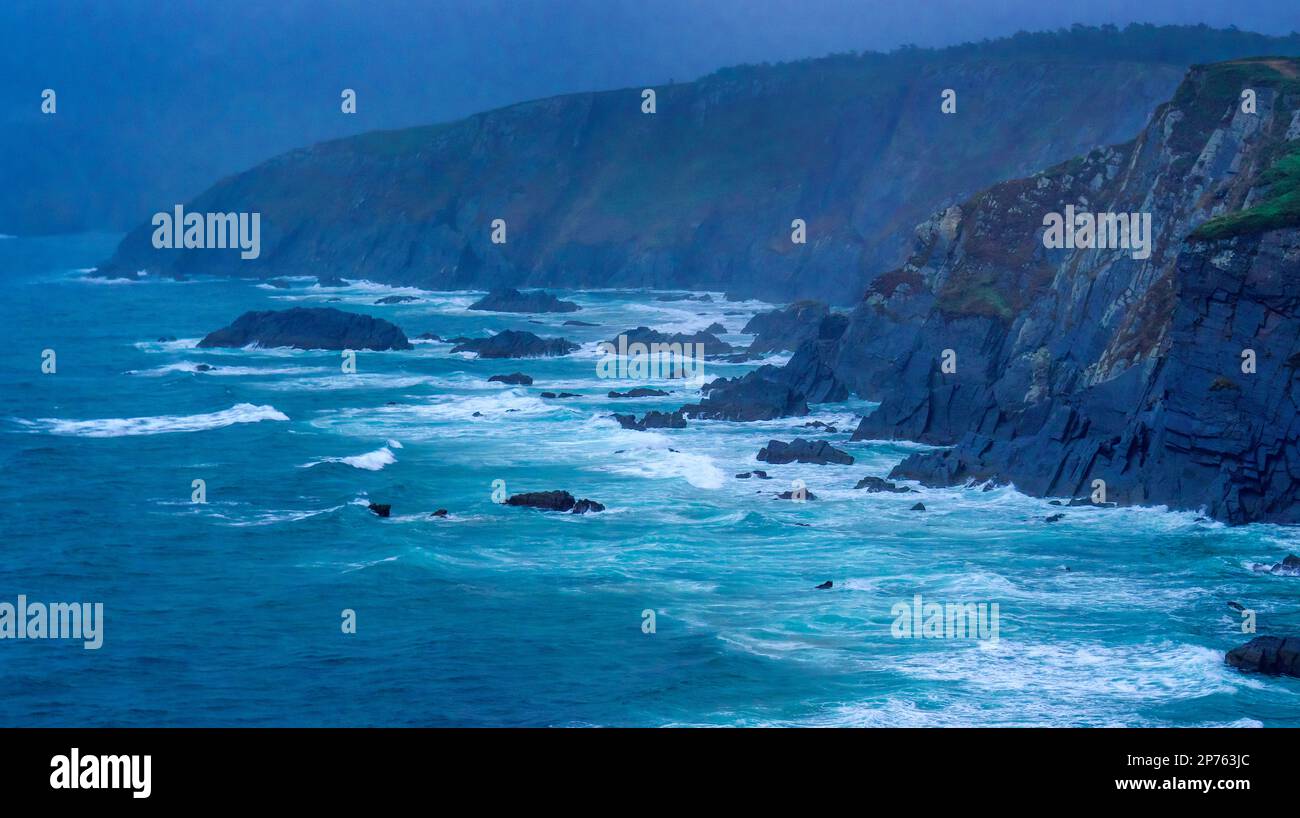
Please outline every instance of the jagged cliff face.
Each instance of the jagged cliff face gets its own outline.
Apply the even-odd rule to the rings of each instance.
[[[873,55],[731,70],[694,82],[657,88],[657,113],[642,113],[641,89],[560,97],[518,105],[446,125],[366,135],[297,151],[225,180],[185,205],[187,211],[261,213],[261,256],[247,261],[230,252],[154,250],[147,223],[128,235],[103,272],[130,275],[141,269],[165,275],[207,273],[268,277],[289,274],[337,275],[434,288],[520,286],[706,288],[785,301],[804,297],[853,304],[873,274],[897,266],[907,255],[912,229],[934,209],[1002,179],[1019,176],[1136,132],[1175,87],[1185,67],[1134,58],[1084,61],[982,59],[974,46],[954,56]],[[944,88],[957,90],[955,115],[940,112]],[[506,244],[491,243],[491,221],[506,220]],[[791,242],[793,219],[807,222],[807,244]],[[158,202],[158,211],[170,211],[175,202]]]
[[[1001,184],[936,215],[917,229],[916,252],[905,266],[876,280],[837,343],[803,347],[789,365],[788,381],[807,384],[815,371],[883,404],[854,433],[858,439],[901,438],[954,447],[908,458],[894,474],[940,485],[995,478],[1039,495],[1084,496],[1102,478],[1111,502],[1205,509],[1221,520],[1300,522],[1300,423],[1297,418],[1300,323],[1300,166],[1300,61],[1254,60],[1195,68],[1134,142],[1099,150],[1031,177]],[[1150,257],[1137,259],[1130,249],[1047,249],[1043,216],[1071,205],[1078,211],[1152,214]],[[1256,92],[1256,113],[1243,113],[1240,94],[1247,87]],[[943,372],[944,349],[955,353],[955,372]],[[1255,372],[1243,372],[1244,354],[1255,361]]]

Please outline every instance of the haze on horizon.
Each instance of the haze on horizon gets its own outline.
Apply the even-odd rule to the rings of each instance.
[[[818,57],[835,52],[889,50],[907,44],[936,47],[1070,25],[1199,24],[1286,35],[1300,26],[1293,1],[1269,0],[1191,4],[1177,0],[1151,0],[1143,4],[1103,0],[1068,7],[1025,0],[873,0],[656,0],[441,0],[361,2],[354,0],[291,0],[271,6],[257,0],[233,0],[220,4],[147,0],[114,4],[52,0],[19,0],[0,7],[0,88],[5,126],[0,135],[6,165],[0,185],[0,232],[31,233],[124,228],[140,221],[158,200],[183,201],[217,179],[287,150],[354,133],[450,120],[510,103],[564,93],[690,80],[725,66]],[[337,102],[341,88],[357,89],[358,114],[341,116]],[[58,117],[40,115],[40,92],[47,87],[58,91]]]

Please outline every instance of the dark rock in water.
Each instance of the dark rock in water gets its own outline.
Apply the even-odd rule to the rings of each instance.
[[[831,589],[833,586],[833,582],[829,580],[815,587],[815,589],[821,590],[822,589]]]
[[[671,413],[652,411],[645,414],[641,420],[637,420],[634,414],[613,414],[612,416],[624,429],[640,431],[661,428],[679,429],[687,426],[686,420],[680,411]]]
[[[705,328],[704,332],[713,335],[727,334],[727,328],[718,322],[714,322]]]
[[[1245,644],[1234,648],[1228,651],[1225,658],[1227,664],[1240,670],[1275,675],[1286,675],[1300,677],[1300,637],[1257,636]]]
[[[1055,513],[1045,518],[1045,523],[1053,523],[1063,519],[1065,515],[1062,513]]]
[[[562,326],[594,327],[599,326],[599,324],[570,319],[563,322]]]
[[[390,516],[391,504],[383,504],[371,502],[368,506],[369,510],[378,516],[386,518]]]
[[[747,351],[750,356],[785,350],[795,351],[808,341],[837,339],[848,325],[848,316],[832,313],[826,304],[815,301],[801,301],[784,308],[756,315],[750,319],[742,329],[743,333],[756,335]]]
[[[837,427],[820,421],[813,421],[804,424],[805,428],[821,429],[828,433],[838,433]]]
[[[485,339],[467,339],[457,344],[451,351],[453,353],[465,351],[477,353],[480,358],[511,358],[552,357],[565,355],[577,350],[580,346],[562,338],[545,339],[526,331],[507,330]]]
[[[472,417],[481,417],[483,416],[482,412],[478,411],[475,411],[472,415]]]
[[[215,367],[210,365],[201,363],[195,366],[195,371],[200,372],[205,372],[212,371]]]
[[[341,302],[343,299],[336,297],[332,297],[325,300],[328,303],[332,303]]]
[[[532,385],[533,381],[532,377],[526,374],[517,372],[505,375],[494,375],[489,378],[489,382],[498,382],[510,385]]]
[[[1266,563],[1262,564],[1255,563],[1251,564],[1252,569],[1261,572],[1265,572],[1280,576],[1300,576],[1300,558],[1293,554],[1290,554],[1279,563],[1275,563],[1270,566]]]
[[[906,486],[901,486],[878,477],[872,476],[868,476],[861,479],[854,487],[856,489],[866,489],[868,493],[877,493],[881,492],[896,493],[905,493],[914,492],[914,489]]]
[[[445,509],[438,509],[429,516],[439,518],[443,518],[447,517],[449,512]]]
[[[597,502],[588,499],[576,500],[568,491],[546,491],[525,493],[511,496],[506,501],[506,505],[530,507],[548,511],[568,512],[580,514],[590,511],[597,512],[605,510],[605,506]]]
[[[1232,609],[1240,612],[1245,610],[1244,606],[1239,603],[1235,601],[1228,601],[1226,605]]]
[[[607,396],[610,398],[635,398],[665,396],[669,394],[668,392],[654,388],[638,387],[625,392],[609,391]]]
[[[691,334],[683,333],[666,333],[643,326],[623,332],[620,336],[607,342],[621,352],[635,343],[645,344],[649,348],[652,344],[667,345],[682,345],[684,353],[694,355],[697,344],[701,345],[705,356],[726,354],[734,350],[731,345],[718,339],[715,335],[707,331],[696,332]]]
[[[753,470],[753,471],[741,473],[734,475],[738,479],[749,479],[752,477],[758,479],[771,479],[764,470]]]
[[[386,305],[408,303],[417,301],[421,299],[414,296],[404,295],[391,295],[377,299],[374,303],[377,305]]]
[[[816,495],[812,492],[805,489],[800,492],[792,491],[787,491],[776,494],[774,499],[791,500],[795,500],[801,496],[803,500],[812,501],[817,499]]]
[[[1049,501],[1049,505],[1059,506],[1063,505],[1062,501],[1058,500],[1053,500]]]
[[[1115,507],[1118,505],[1113,502],[1098,503],[1093,501],[1090,497],[1079,497],[1070,499],[1066,505],[1069,507],[1091,506],[1098,507]]]
[[[567,398],[580,397],[581,395],[577,393],[563,392],[558,393],[548,391],[540,393],[542,398],[556,399],[557,398]]]
[[[349,286],[348,282],[340,277],[331,275],[317,276],[317,286],[324,288],[339,288]]]
[[[423,340],[439,342],[444,341],[439,335],[432,332],[425,332],[416,337],[419,340]]]
[[[855,461],[853,457],[823,441],[811,441],[801,438],[797,438],[789,443],[773,439],[768,445],[760,450],[757,456],[758,460],[775,464],[785,464],[794,462],[823,465],[829,464],[850,465]]]
[[[718,378],[704,387],[705,396],[700,403],[682,406],[683,413],[692,418],[740,421],[769,420],[778,418],[807,415],[809,411],[805,394],[788,386],[778,375],[779,371],[774,367],[767,365],[736,379]]]
[[[925,511],[927,510],[924,504],[919,502],[912,506],[910,510],[915,511]]]
[[[262,347],[289,347],[301,349],[404,350],[413,348],[402,330],[391,322],[365,315],[346,312],[331,308],[295,308],[287,310],[247,312],[226,328],[210,333],[198,343],[199,348],[242,347],[252,344]]]
[[[492,290],[488,295],[470,305],[468,309],[473,310],[518,313],[565,313],[577,311],[581,308],[575,302],[563,301],[544,291],[534,291],[523,293],[513,288]]]
[[[288,289],[291,287],[291,283],[283,279],[270,279],[263,282],[270,286],[279,289]]]
[[[174,342],[177,340],[175,336],[162,336],[157,339],[157,342],[161,343]]]

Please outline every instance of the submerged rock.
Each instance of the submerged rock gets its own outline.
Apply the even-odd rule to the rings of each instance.
[[[301,349],[406,350],[413,347],[400,328],[390,322],[366,315],[346,312],[332,308],[294,308],[286,310],[246,312],[228,327],[210,333],[198,343],[199,348],[242,347],[254,344],[260,347],[289,347]]]
[[[597,512],[605,510],[605,506],[597,502],[588,499],[576,500],[573,495],[566,491],[550,491],[523,493],[509,497],[506,501],[506,505],[537,508],[543,510],[581,514],[589,512]]]
[[[926,507],[922,502],[918,502],[912,506],[910,510],[915,511],[927,511]]]
[[[369,510],[378,516],[386,518],[390,516],[391,508],[391,504],[385,504],[370,502],[367,509]]]
[[[822,465],[833,464],[850,465],[855,461],[851,455],[832,446],[824,441],[811,441],[801,438],[797,438],[789,443],[774,439],[769,441],[768,445],[760,450],[757,456],[758,460],[775,464],[785,464],[793,462]]]
[[[577,311],[582,308],[574,302],[560,300],[556,296],[541,290],[524,293],[514,288],[504,288],[491,291],[488,295],[470,305],[468,309],[472,310],[517,313],[565,313]]]
[[[1228,651],[1225,658],[1227,664],[1240,670],[1275,675],[1286,675],[1300,677],[1300,637],[1257,636],[1245,644],[1234,648]]]
[[[449,512],[445,509],[438,509],[429,516],[436,518],[443,518],[447,517]]]
[[[421,300],[415,296],[405,295],[391,295],[377,299],[374,303],[377,305],[387,305],[407,303]]]
[[[569,319],[563,322],[562,326],[592,327],[600,326],[599,324],[578,320]]]
[[[581,395],[577,393],[566,392],[554,393],[556,392],[545,391],[540,394],[540,397],[548,399],[581,397]]]
[[[734,475],[738,479],[748,479],[752,477],[756,479],[770,479],[766,471],[760,470],[753,470],[753,471],[741,473]]]
[[[833,586],[833,582],[828,580],[817,586],[814,588],[819,590],[824,589],[831,589]]]
[[[516,372],[505,375],[494,375],[489,378],[489,382],[498,382],[510,385],[533,385],[533,378],[527,374]]]
[[[580,346],[562,338],[545,339],[526,331],[507,330],[485,339],[464,339],[450,350],[454,353],[465,351],[474,352],[481,358],[508,358],[553,357],[565,355],[577,350]]]
[[[805,489],[800,492],[790,491],[781,492],[775,495],[775,499],[790,500],[796,500],[801,497],[804,501],[812,501],[817,499],[816,495],[812,492]]]
[[[1300,557],[1290,554],[1279,563],[1275,563],[1270,566],[1266,563],[1252,563],[1250,567],[1257,572],[1265,573],[1269,573],[1280,576],[1300,576]]]

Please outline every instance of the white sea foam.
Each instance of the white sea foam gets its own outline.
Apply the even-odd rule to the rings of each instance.
[[[268,367],[264,368],[222,365],[218,366],[212,365],[210,369],[200,370],[201,362],[187,360],[144,370],[128,370],[125,374],[134,376],[157,377],[176,372],[185,372],[215,376],[269,376],[292,375],[325,372],[330,370],[323,367]]]
[[[17,423],[35,432],[67,436],[103,438],[211,430],[241,423],[253,423],[266,420],[289,421],[288,417],[271,406],[240,403],[226,410],[195,415],[75,420],[52,418],[29,420],[16,419]]]
[[[340,463],[363,470],[374,471],[382,470],[385,466],[397,462],[396,457],[387,445],[379,449],[359,455],[343,457],[326,457],[301,465],[302,468],[308,468],[325,463]],[[399,449],[400,444],[396,444]]]

